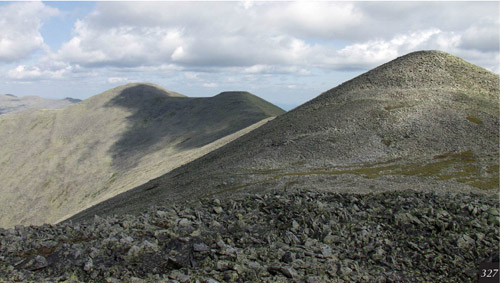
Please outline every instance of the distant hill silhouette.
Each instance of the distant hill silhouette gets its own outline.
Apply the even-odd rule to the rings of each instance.
[[[8,115],[0,115],[0,134],[3,138],[0,150],[0,226],[11,226],[17,224],[33,224],[52,223],[96,203],[148,181],[199,157],[262,124],[269,118],[282,114],[284,111],[249,93],[222,94],[207,98],[190,98],[152,84],[128,84],[110,90],[60,110],[41,110]]]
[[[67,97],[63,99],[66,100],[72,103],[77,103],[82,101],[81,99],[77,99],[69,97]]]
[[[421,51],[408,54],[378,67],[336,87],[219,149],[152,181],[102,203],[75,216],[73,220],[89,218],[95,214],[138,213],[150,205],[180,203],[212,195],[229,196],[239,192],[258,192],[268,190],[292,190],[296,188],[361,193],[390,190],[470,191],[479,192],[489,189],[498,189],[499,99],[499,76],[459,58],[440,51]]]
[[[63,108],[69,105],[79,102],[81,100],[70,98],[60,99],[48,99],[35,96],[18,97],[12,94],[0,94],[0,114],[12,113],[25,111],[29,110],[40,109],[58,109]]]

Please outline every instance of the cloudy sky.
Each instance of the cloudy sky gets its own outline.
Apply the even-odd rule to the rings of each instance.
[[[437,49],[445,51],[497,73],[500,72],[499,40],[500,28],[500,2],[488,2],[248,2],[0,2],[0,93],[11,93],[19,96],[36,95],[51,98],[73,97],[83,99],[119,85],[131,82],[152,82],[189,96],[212,96],[224,90],[247,90],[287,109],[294,107],[343,82],[381,64],[412,51],[426,49]]]

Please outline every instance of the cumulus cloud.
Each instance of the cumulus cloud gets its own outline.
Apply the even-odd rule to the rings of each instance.
[[[107,82],[111,84],[122,83],[128,82],[129,80],[128,78],[120,77],[109,77],[107,80]]]
[[[257,12],[263,15],[261,19],[264,22],[270,27],[274,27],[277,31],[282,32],[296,36],[302,36],[308,38],[317,38],[332,39],[336,37],[345,37],[349,35],[352,29],[361,25],[365,16],[362,11],[356,7],[356,3],[334,2],[308,2],[303,1],[299,2],[293,2],[285,4],[281,3],[274,3],[269,6],[261,6],[262,11]]]
[[[58,60],[66,61],[84,66],[112,66],[125,67],[147,65],[158,65],[168,61],[174,51],[183,44],[180,31],[174,28],[147,27],[122,25],[111,26],[105,29],[93,28],[91,24],[86,21],[77,21],[74,28],[75,37],[63,44],[61,48],[53,57]]]
[[[19,65],[15,68],[8,71],[6,76],[11,79],[18,80],[36,80],[57,79],[61,79],[66,78],[68,74],[74,71],[74,68],[68,64],[62,62],[48,61],[49,60],[38,63],[38,65]]]
[[[217,87],[217,84],[212,82],[210,83],[205,83],[201,85],[204,87],[212,88]]]
[[[407,52],[425,48],[451,50],[473,48],[482,51],[498,51],[498,20],[493,23],[480,23],[478,16],[491,15],[491,9],[496,3],[461,3],[457,4],[437,3],[368,3],[306,2],[236,3],[232,2],[214,3],[185,2],[181,3],[168,2],[130,3],[104,2],[98,4],[95,11],[75,24],[74,37],[63,45],[53,57],[58,60],[89,67],[134,67],[170,64],[191,68],[207,67],[211,68],[238,67],[245,73],[283,72],[283,66],[293,66],[297,72],[304,74],[309,66],[334,69],[360,69],[372,67]]]
[[[118,83],[120,78],[131,77],[124,72],[151,72],[167,74],[184,71],[183,78],[201,83],[206,87],[220,86],[223,81],[207,80],[201,73],[219,72],[234,73],[236,78],[248,81],[273,74],[297,76],[310,76],[315,68],[330,70],[366,70],[412,51],[424,49],[438,49],[449,52],[494,71],[500,69],[497,58],[499,53],[499,3],[447,2],[351,2],[246,2],[98,2],[90,14],[74,23],[72,36],[56,51],[50,51],[38,62],[33,65],[22,64],[8,72],[8,77],[16,79],[59,78],[98,69],[111,70],[106,77],[109,83]],[[58,11],[38,3],[16,3],[0,8],[0,22],[7,27],[8,32],[0,34],[0,61],[16,60],[44,46],[39,30],[42,18],[54,15]],[[19,36],[19,48],[5,47]],[[21,24],[21,19],[28,20],[27,26]],[[12,18],[16,10],[19,16]]]
[[[465,30],[461,39],[460,46],[466,49],[474,49],[485,52],[498,52],[500,48],[500,33],[499,29],[500,23],[500,19],[499,18],[495,19],[484,19],[480,22],[476,23]]]
[[[1,28],[0,37],[0,62],[9,63],[25,58],[37,50],[47,48],[40,32],[43,19],[60,14],[57,9],[46,6],[40,2],[24,2],[22,3],[15,3],[0,7],[0,24]]]

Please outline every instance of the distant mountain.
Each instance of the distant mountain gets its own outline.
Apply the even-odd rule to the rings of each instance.
[[[80,102],[82,100],[70,98],[60,99],[62,100],[54,99],[48,99],[35,96],[18,97],[12,94],[0,94],[0,114],[19,112],[36,109],[58,109],[63,108],[69,105]]]
[[[361,193],[392,190],[463,191],[481,192],[487,189],[499,189],[498,145],[499,141],[499,76],[447,53],[436,51],[421,51],[408,54],[378,67],[328,91],[227,145],[165,175],[100,204],[75,216],[73,220],[89,218],[96,214],[139,213],[149,206],[186,202],[213,195],[224,197],[240,192],[257,192],[269,190],[283,190],[306,189]]]
[[[63,99],[72,103],[77,103],[82,101],[82,100],[69,97],[67,97]]]
[[[0,152],[0,226],[6,227],[18,224],[34,224],[51,223],[115,195],[146,182],[196,158],[263,124],[270,118],[285,113],[281,109],[247,92],[229,92],[206,98],[190,98],[151,84],[128,84],[110,90],[60,110],[40,110],[0,116],[0,134],[2,141]]]

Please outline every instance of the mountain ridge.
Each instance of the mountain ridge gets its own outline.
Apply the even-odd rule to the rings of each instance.
[[[275,119],[256,130],[208,154],[169,173],[70,218],[75,221],[101,215],[120,213],[138,213],[149,205],[160,204],[165,199],[175,203],[215,195],[228,197],[239,192],[257,192],[269,190],[290,190],[300,187],[347,192],[363,193],[390,190],[402,190],[469,191],[481,193],[481,189],[498,189],[498,112],[499,76],[447,53],[436,51],[420,51],[403,56],[376,68],[321,94],[316,98]]]
[[[0,134],[6,137],[0,150],[0,176],[2,180],[0,202],[0,226],[51,223],[91,204],[146,182],[204,154],[224,144],[220,139],[229,136],[236,137],[261,125],[261,121],[284,112],[275,106],[273,113],[265,113],[242,97],[231,100],[216,98],[192,98],[149,84],[137,83],[117,87],[60,110],[43,110],[0,116]],[[15,207],[32,207],[29,211],[20,210]],[[240,102],[225,110],[232,101]]]
[[[36,96],[30,96],[18,97],[12,94],[0,94],[0,115],[10,113],[14,113],[32,110],[43,109],[59,109],[80,102],[80,100],[71,98],[59,99],[48,99]]]

